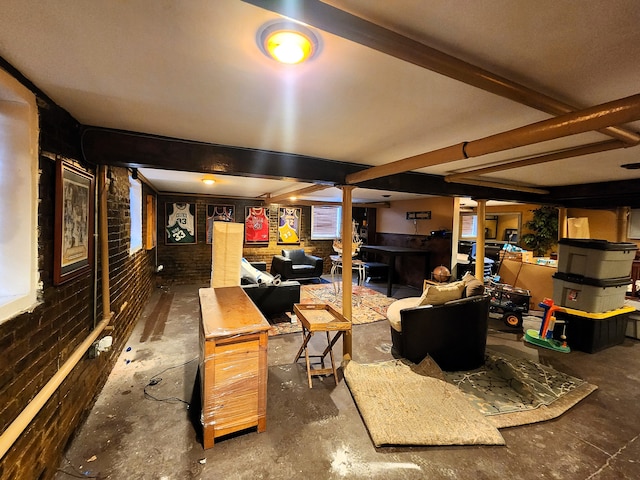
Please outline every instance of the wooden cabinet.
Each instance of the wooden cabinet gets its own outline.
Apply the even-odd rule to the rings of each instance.
[[[205,449],[213,447],[215,438],[256,426],[259,433],[266,429],[267,345],[269,324],[242,288],[238,287],[204,288],[199,290],[201,313],[200,338],[200,369],[203,431],[203,443]]]

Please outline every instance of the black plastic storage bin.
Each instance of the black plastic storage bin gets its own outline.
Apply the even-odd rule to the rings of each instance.
[[[566,326],[556,323],[553,333],[555,339],[560,340],[562,332],[566,330],[566,339],[569,346],[572,350],[577,350],[589,353],[594,353],[609,347],[623,343],[626,331],[628,317],[631,312],[636,310],[632,307],[624,307],[605,313],[596,314],[565,308],[554,312],[556,319],[566,321]]]

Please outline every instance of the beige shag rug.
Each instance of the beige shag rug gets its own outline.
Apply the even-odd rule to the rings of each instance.
[[[579,379],[574,379],[575,386],[557,393],[557,398],[547,404],[538,404],[534,406],[518,405],[523,410],[497,414],[488,402],[460,389],[446,380],[450,374],[445,374],[431,358],[427,357],[418,366],[404,359],[371,364],[360,364],[351,360],[344,369],[344,377],[372,439],[376,446],[391,445],[504,445],[504,439],[497,429],[545,421],[558,417],[598,388]],[[519,385],[518,392],[513,392],[516,399],[522,393],[523,385]],[[543,376],[548,378],[551,369],[545,366]],[[469,374],[476,374],[484,369],[479,369]],[[558,376],[565,375],[555,371]],[[488,357],[496,353],[488,353]]]
[[[401,359],[375,364],[360,364],[351,360],[344,369],[344,376],[375,446],[390,445],[505,445],[504,439],[498,430],[478,410],[474,409],[458,388],[440,379],[420,374],[419,370],[431,367],[425,361],[418,367]]]

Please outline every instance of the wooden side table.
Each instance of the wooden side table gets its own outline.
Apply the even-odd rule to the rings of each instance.
[[[351,330],[351,322],[346,319],[336,310],[328,304],[294,304],[294,312],[302,325],[303,342],[295,358],[294,363],[296,363],[304,351],[305,357],[309,388],[312,388],[312,375],[325,375],[332,374],[337,384],[338,378],[332,348],[340,337],[346,332]],[[308,351],[308,343],[315,332],[326,332],[327,346],[321,355],[310,355]],[[320,358],[321,368],[312,368],[310,358]],[[330,357],[331,364],[331,368],[324,368],[324,361],[328,353]],[[330,336],[331,331],[336,332],[332,339]]]
[[[203,445],[205,449],[213,447],[215,438],[256,426],[258,432],[263,432],[266,428],[267,346],[269,324],[241,287],[203,288],[199,290],[201,313],[200,338],[200,367],[203,433]]]

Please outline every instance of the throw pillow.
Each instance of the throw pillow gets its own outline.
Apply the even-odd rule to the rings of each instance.
[[[462,294],[465,287],[464,281],[458,281],[447,284],[437,285],[429,285],[427,289],[422,294],[419,305],[442,305],[448,301],[462,298]]]
[[[464,298],[483,294],[485,290],[484,285],[481,281],[477,279],[470,272],[466,272],[462,279],[465,285]]]

